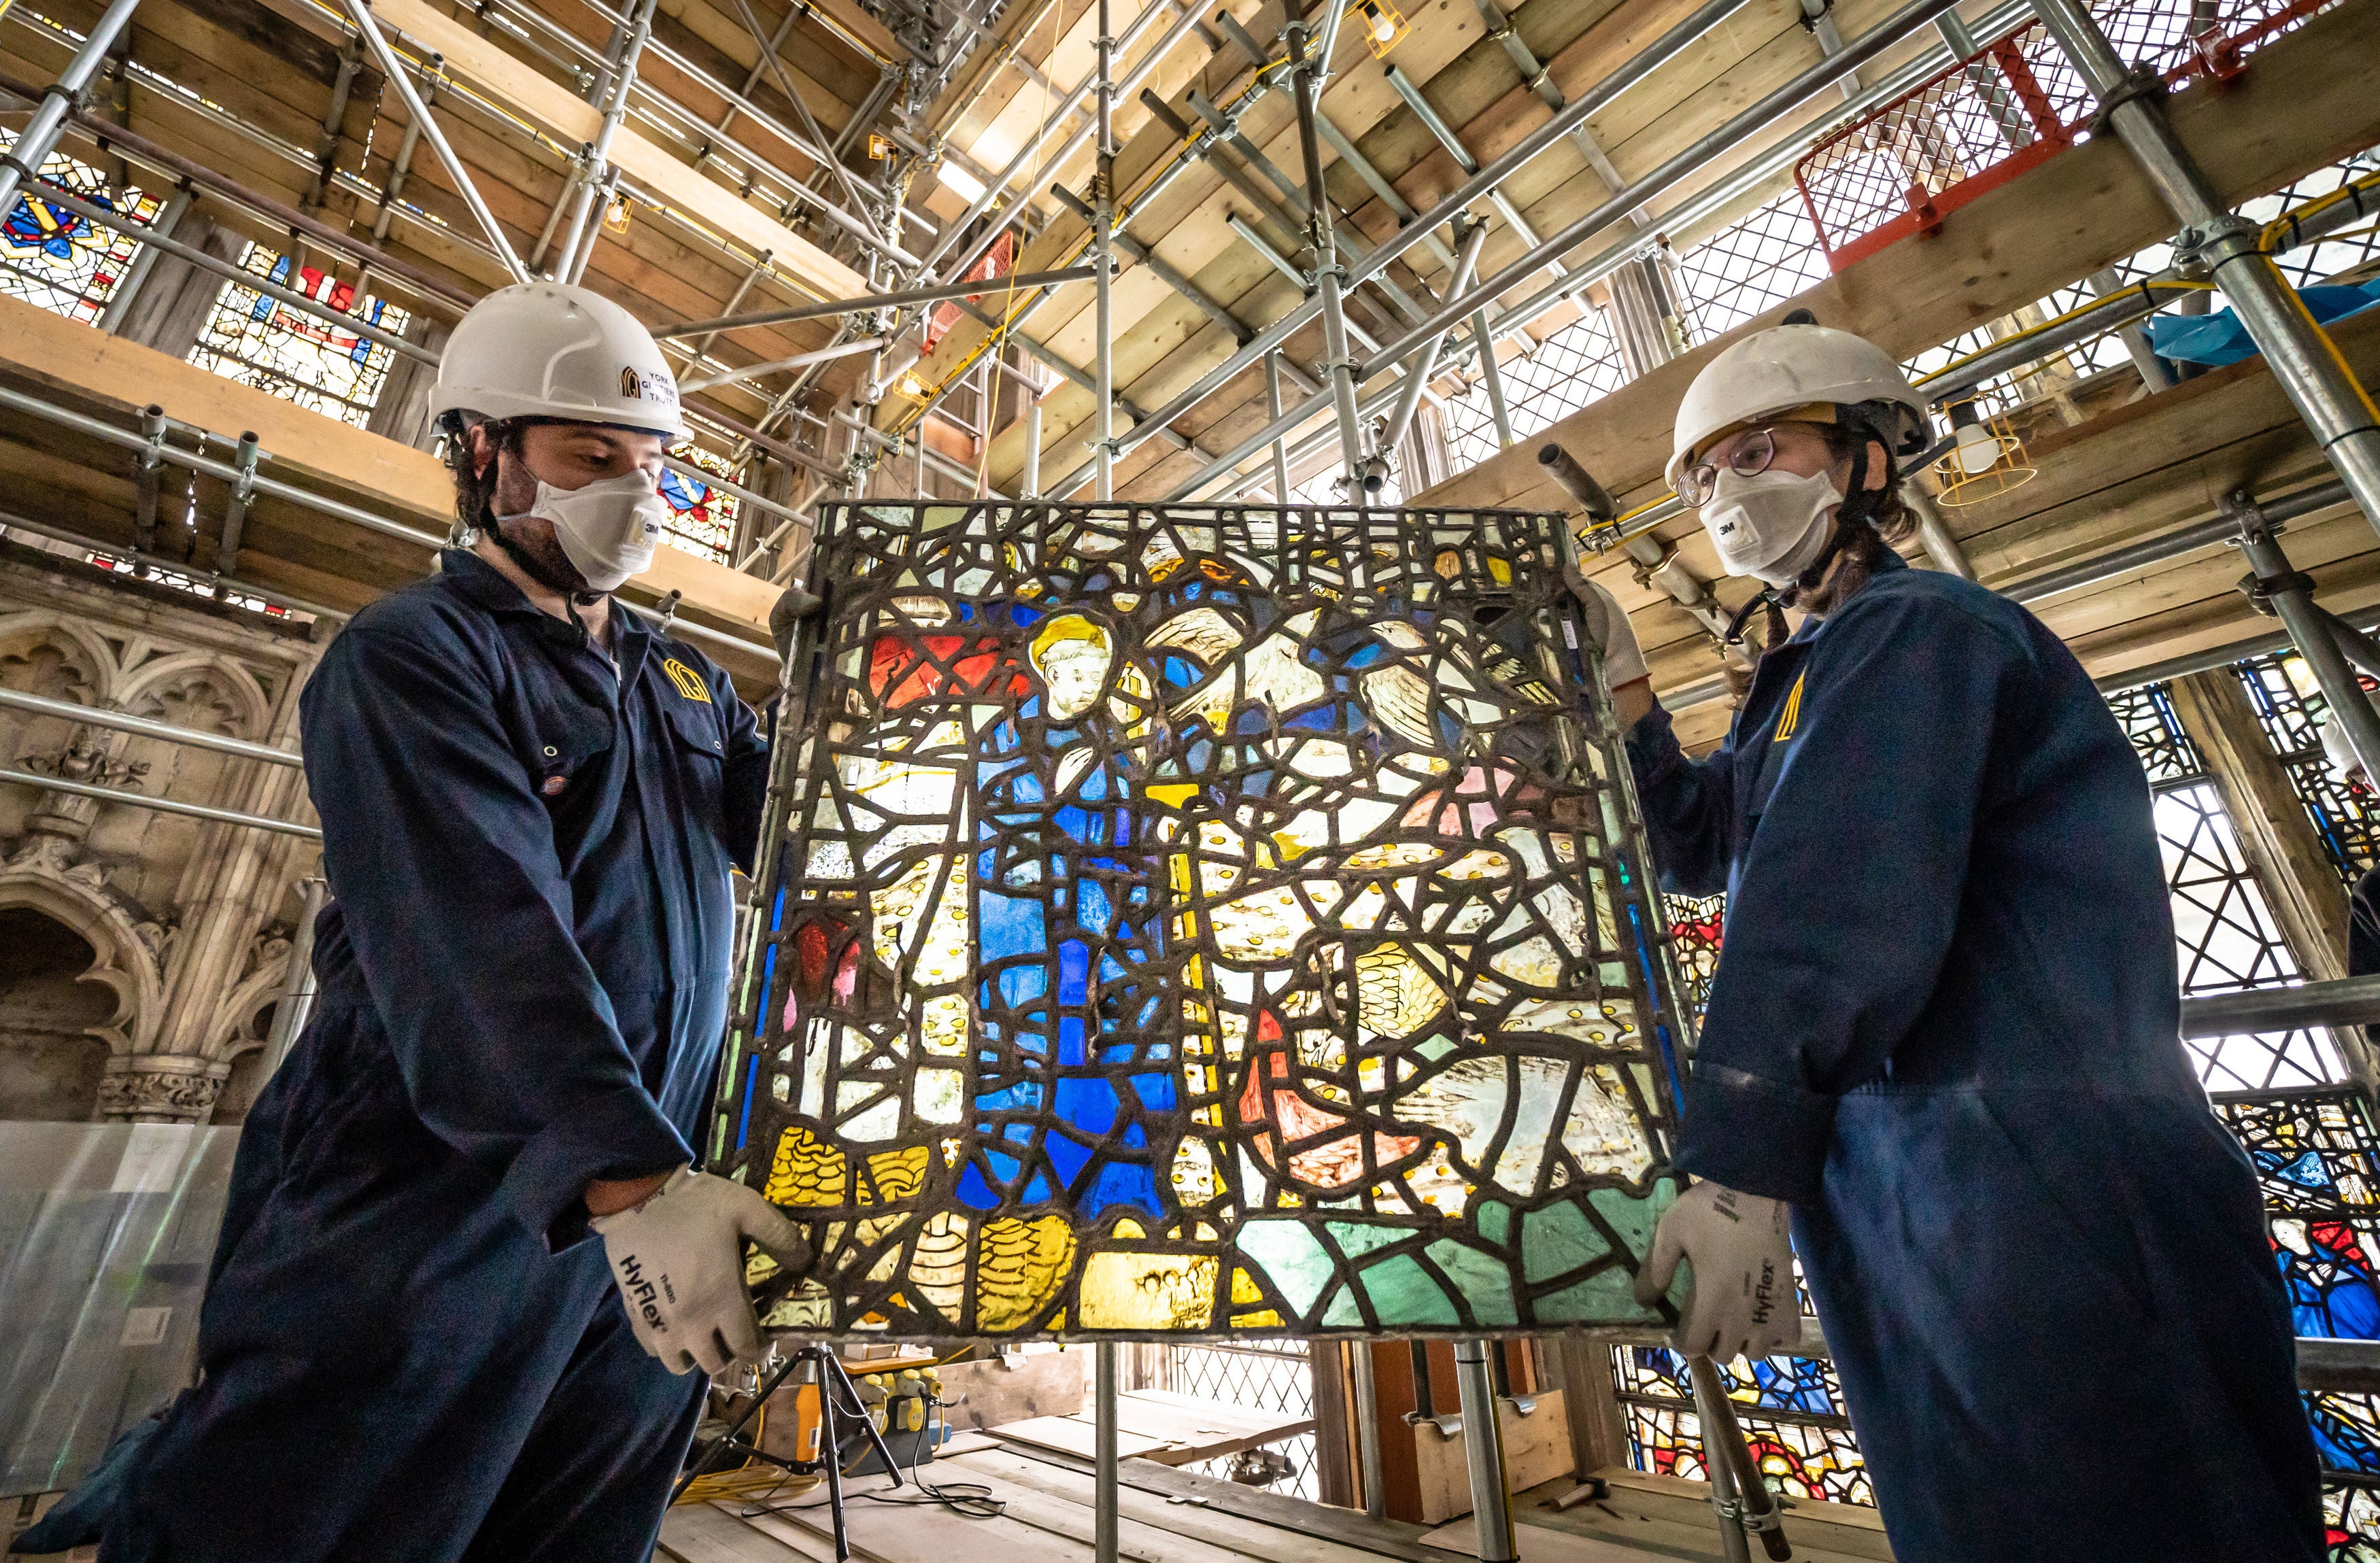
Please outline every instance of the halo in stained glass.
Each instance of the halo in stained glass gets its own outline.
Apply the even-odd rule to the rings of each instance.
[[[717,1118],[714,1160],[808,1225],[819,1256],[806,1275],[753,1272],[774,1327],[917,1337],[1468,1334],[1658,1320],[1630,1290],[1654,1221],[1674,1191],[1663,1157],[1677,1011],[1620,757],[1558,565],[1559,516],[1214,507],[853,504],[821,515],[829,600],[784,724],[786,779]]]

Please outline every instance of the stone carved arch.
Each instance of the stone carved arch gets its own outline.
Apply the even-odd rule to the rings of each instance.
[[[142,1052],[152,1044],[162,1022],[163,973],[159,958],[128,910],[91,878],[36,858],[0,867],[0,907],[23,906],[39,912],[75,932],[97,952],[93,965],[76,980],[103,987],[115,994],[116,1010],[106,1024],[88,1029],[107,1043],[112,1057]]]
[[[126,712],[192,729],[257,741],[264,734],[271,721],[271,702],[252,674],[234,660],[211,651],[187,651],[158,658],[123,678],[114,696],[114,704]]]
[[[263,957],[257,968],[235,985],[219,1000],[203,1034],[202,1055],[210,1060],[228,1063],[240,1053],[262,1044],[263,1034],[250,1024],[277,999],[288,976],[291,944],[286,939],[274,939],[266,945]]]
[[[93,705],[109,698],[119,677],[119,664],[113,648],[91,627],[50,612],[26,612],[0,614],[0,686]]]

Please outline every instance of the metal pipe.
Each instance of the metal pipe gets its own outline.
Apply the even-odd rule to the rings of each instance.
[[[1431,317],[1383,348],[1378,361],[1401,359],[1430,332],[1442,332],[1623,215],[1660,195],[1710,161],[1764,128],[1951,7],[1956,0],[1915,0],[1838,54],[1818,62],[1574,222],[1465,294],[1448,298]],[[1608,80],[1513,148],[1530,147],[1549,127],[1583,121],[1587,115],[1573,112],[1596,100]],[[1564,276],[1531,297],[1521,309],[1539,310],[1572,284]],[[1411,241],[1408,230],[1402,230],[1373,253],[1370,267]],[[1456,192],[1468,191],[1513,158],[1508,151]]]
[[[145,568],[182,572],[186,564],[6,511],[0,511],[0,528],[18,530],[82,549],[128,560]],[[343,624],[352,615],[347,612],[269,588],[249,581],[230,581],[242,594],[268,604],[310,614],[334,624]]]
[[[1479,370],[1487,389],[1500,448],[1508,447],[1516,442],[1495,349],[1492,329],[1484,304],[1472,313],[1471,321]]]
[[[0,706],[54,718],[290,768],[302,768],[303,757],[296,752],[243,739],[180,726],[127,713],[0,686]]]
[[[13,211],[22,182],[39,177],[39,172],[93,77],[100,71],[140,4],[140,0],[113,0],[77,49],[58,79],[42,93],[30,119],[14,139],[7,153],[0,156],[0,215]]]
[[[1722,1530],[1734,1537],[1722,1536],[1731,1554],[1753,1534],[1759,1534],[1768,1557],[1781,1561],[1791,1557],[1773,1495],[1769,1494],[1751,1456],[1730,1400],[1718,1376],[1717,1366],[1709,1357],[1697,1355],[1687,1358],[1703,1439],[1706,1470],[1713,1474],[1715,1493],[1721,1487],[1717,1474],[1724,1470],[1732,1491],[1734,1514],[1720,1508]]]
[[[257,434],[252,430],[243,431],[235,451],[234,465],[240,476],[232,482],[219,535],[212,571],[218,577],[231,576],[237,569],[244,528],[254,490],[257,469],[261,455]],[[219,600],[224,595],[225,586],[219,580],[215,594]]]
[[[1466,176],[1477,173],[1480,164],[1418,88],[1395,64],[1385,66],[1384,74],[1398,95]],[[1504,217],[1512,231],[1525,245],[1535,247],[1539,241],[1534,230],[1500,186],[1487,192],[1489,200]]]
[[[370,10],[369,0],[343,0],[346,11],[373,53],[386,80],[395,87],[408,113],[419,124],[514,284],[532,280],[466,169],[419,97]],[[128,11],[138,0],[117,0]]]
[[[2170,125],[2161,103],[2162,87],[2152,73],[2131,73],[2081,0],[2036,0],[2035,10],[2101,103],[2103,114],[2184,229],[2175,248],[2197,251],[2296,409],[2348,486],[2371,526],[2380,531],[2380,411],[2263,248],[2261,228],[2229,210]],[[2380,763],[2380,746],[2367,756],[2359,744],[2358,755]],[[2380,724],[2374,725],[2374,740],[2380,745]]]
[[[659,341],[713,333],[719,333],[843,314],[899,308],[997,291],[992,282],[975,280],[806,305],[738,316],[727,316],[654,328],[652,334]],[[1003,286],[1017,288],[1048,286],[1096,277],[1097,267],[1086,264],[1047,272],[1018,274],[995,280]]]
[[[1111,500],[1115,452],[1112,423],[1114,387],[1113,382],[1111,299],[1115,151],[1112,136],[1113,83],[1110,0],[1098,0],[1096,140],[1097,157],[1093,181],[1094,200],[1093,253],[1095,257],[1095,498],[1102,503]],[[1101,1513],[1099,1563],[1112,1563],[1114,1546],[1111,1500]],[[1103,1423],[1102,1436],[1111,1482],[1113,1430]],[[1111,1360],[1104,1367],[1111,1376]]]
[[[273,1020],[264,1047],[263,1077],[269,1078],[285,1058],[308,1020],[318,986],[311,963],[316,925],[327,890],[327,880],[318,873],[302,880],[300,915],[291,942],[286,977],[274,1008]]]
[[[1377,1386],[1370,1340],[1359,1339],[1348,1343],[1349,1370],[1354,1392],[1358,1472],[1365,1512],[1374,1521],[1387,1518]]]
[[[2144,384],[2152,393],[2172,388],[2178,382],[2169,367],[2155,353],[2146,331],[2136,323],[2119,328],[2117,334]],[[2120,291],[2125,285],[2114,267],[2107,267],[2090,274],[2087,282],[2095,296],[2106,297]]]
[[[1307,190],[1307,238],[1316,257],[1315,273],[1319,293],[1330,394],[1336,411],[1348,491],[1352,500],[1361,480],[1365,456],[1363,433],[1355,406],[1354,361],[1349,350],[1342,289],[1345,281],[1337,260],[1334,227],[1320,159],[1318,133],[1316,123],[1319,65],[1309,50],[1311,14],[1294,18],[1283,32],[1291,67],[1301,154]],[[1328,15],[1340,10],[1339,0],[1318,0]]]
[[[1430,340],[1407,370],[1401,394],[1380,443],[1383,454],[1395,449],[1402,441],[1419,405],[1421,392],[1433,373],[1439,357],[1449,338],[1443,335]],[[1476,265],[1487,236],[1486,224],[1475,224],[1463,244],[1448,291],[1459,294],[1468,283]]]
[[[1277,436],[1269,444],[1275,504],[1285,505],[1292,503],[1285,440]],[[1266,395],[1269,417],[1278,421],[1282,410],[1282,402],[1279,355],[1269,355],[1265,361]]]
[[[1733,1461],[1712,1449],[1713,1429],[1725,1412],[1713,1404],[1714,1388],[1706,1385],[1706,1375],[1690,1372],[1690,1380],[1698,1423],[1705,1435],[1705,1471],[1711,1488],[1711,1503],[1716,1513],[1724,1555],[1729,1563],[1750,1563],[1749,1542],[1743,1523],[1742,1499]]]
[[[1095,1347],[1095,1563],[1117,1563],[1119,1554],[1118,1455],[1118,1399],[1116,1346],[1102,1339]]]
[[[141,453],[137,466],[134,535],[136,548],[145,553],[154,553],[162,481],[162,468],[169,454],[165,442],[167,421],[162,405],[152,404],[143,409],[140,437],[131,444]]]
[[[1019,498],[1040,498],[1040,465],[1043,432],[1041,395],[1037,392],[1028,392],[1025,416],[1025,434],[1026,449],[1023,471],[1019,484]]]
[[[1163,57],[1192,30],[1197,19],[1197,7],[1186,6],[1179,18],[1121,82],[1111,81],[1111,110],[1114,96],[1131,93]],[[953,276],[972,267],[997,235],[1009,227],[1037,194],[1030,187],[1018,190],[964,258],[948,269]],[[1037,165],[1038,169],[1053,171],[1062,168],[1097,130],[1096,122],[1074,132],[1057,152]],[[994,195],[1038,147],[1046,132],[1046,126],[1020,151],[1002,176],[1002,186],[987,187],[987,195]],[[1079,104],[1081,93],[1097,91],[1100,79],[1096,68],[1079,87],[1073,101]],[[971,204],[970,212],[947,231],[950,237],[960,235],[981,211]],[[1164,0],[1158,0],[1142,14],[1147,18],[1162,8]],[[927,258],[928,268],[947,247],[948,240]],[[1129,30],[1123,45],[1129,47]]]
[[[2180,1035],[2186,1040],[2316,1027],[2380,1024],[2380,974],[2362,975],[2182,1000]]]
[[[597,134],[587,152],[583,176],[577,180],[569,198],[570,214],[564,226],[555,276],[567,282],[583,272],[582,243],[590,254],[601,223],[589,224],[590,209],[606,179],[615,173],[609,164],[609,152],[624,119],[636,79],[638,58],[650,34],[655,0],[641,0],[608,64],[613,77]]]
[[[1955,536],[1949,530],[1931,497],[1910,479],[1900,485],[1903,503],[1916,521],[1916,536],[1924,551],[1937,568],[1973,582],[1980,577]]]
[[[2266,600],[2286,628],[2330,707],[2332,719],[2342,726],[2353,751],[2369,774],[2380,775],[2380,713],[2363,695],[2352,669],[2313,602],[2311,578],[2295,570],[2251,495],[2243,490],[2226,497],[2223,509],[2238,524],[2240,547]]]
[[[0,769],[0,782],[10,782],[162,812],[288,834],[317,841],[322,839],[321,830],[277,818],[146,794],[9,768]]]
[[[1488,1351],[1501,1349],[1482,1339],[1471,1338],[1455,1340],[1453,1350],[1465,1452],[1480,1563],[1516,1563],[1519,1557],[1511,1513],[1504,1451]]]
[[[1405,224],[1352,272],[1349,285],[1367,280],[1434,229],[1447,224],[1488,188],[1500,184],[1577,124],[1582,123],[1740,9],[1746,0],[1706,0],[1706,4],[1495,159],[1413,223]],[[1124,438],[1126,451],[1149,437],[1263,357],[1321,311],[1319,297],[1309,299],[1265,328],[1236,354],[1208,370],[1151,414],[1146,424]],[[1075,485],[1072,479],[1059,485],[1059,491],[1070,491]]]
[[[878,350],[891,344],[891,337],[880,336],[832,345],[788,357],[680,382],[681,394],[691,394],[770,374]]]

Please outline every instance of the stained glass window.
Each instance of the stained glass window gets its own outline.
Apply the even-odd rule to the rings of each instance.
[[[1250,1339],[1167,1347],[1160,1371],[1161,1387],[1220,1404],[1282,1413],[1293,1418],[1313,1417],[1315,1403],[1311,1361],[1305,1343],[1293,1339]],[[1317,1502],[1320,1496],[1315,1435],[1308,1433],[1236,1455],[1190,1463],[1188,1470]]]
[[[1677,278],[1694,341],[1706,342],[1778,306],[1829,276],[1829,267],[1808,214],[1797,192],[1791,189],[1678,256]]]
[[[1737,1411],[1747,1445],[1772,1490],[1795,1497],[1873,1506],[1875,1500],[1831,1363],[1781,1356],[1753,1363],[1741,1359],[1718,1367],[1718,1375]],[[1702,1439],[1684,1357],[1665,1348],[1613,1348],[1615,1387],[1630,1433],[1633,1464],[1649,1472],[1706,1482]]]
[[[189,361],[205,369],[360,428],[366,424],[395,357],[393,350],[234,281],[225,286]],[[401,335],[410,318],[406,310],[368,295],[358,303],[353,285],[251,242],[238,263],[246,272],[303,295],[391,335]]]
[[[671,547],[718,563],[731,563],[740,502],[735,495],[673,468],[665,468],[660,488],[672,514],[665,539]],[[735,475],[723,458],[689,441],[670,451],[671,457],[721,479],[735,481]]]
[[[120,285],[140,247],[134,240],[41,199],[38,189],[27,189],[0,225],[0,292],[85,323],[94,323]],[[111,190],[99,171],[55,151],[42,164],[41,179],[91,204],[128,214],[144,224],[153,220],[161,205],[155,197],[135,188]]]
[[[2289,1287],[2299,1336],[2380,1339],[2380,1275],[2374,1275],[2374,1255],[2380,1254],[2380,1142],[2375,1142],[2369,1109],[2352,1090],[2316,1089],[2259,1095],[2217,1095],[2216,1109],[2254,1161],[2270,1220],[2277,1258]]]
[[[2172,708],[2168,689],[2161,683],[2110,695],[2109,705],[2133,742],[2153,785],[2155,823],[2168,876],[2184,997],[2301,981],[2301,972],[2243,854],[2216,784]],[[2262,1090],[2331,1082],[2342,1077],[2326,1031],[2298,1031],[2191,1040],[2203,1082],[2212,1090]]]
[[[1622,385],[1629,378],[1614,336],[1600,309],[1589,306],[1580,318],[1550,333],[1528,356],[1500,364],[1509,416],[1516,441],[1524,441]],[[1500,448],[1484,378],[1475,378],[1467,389],[1448,403],[1449,445],[1452,470],[1461,472],[1489,457]]]
[[[832,584],[761,919],[723,1073],[713,1159],[810,1225],[820,1254],[808,1275],[754,1274],[775,1327],[909,1336],[1476,1334],[1639,1320],[1630,1279],[1671,1186],[1657,1155],[1675,1013],[1653,966],[1640,835],[1613,781],[1623,760],[1605,711],[1574,703],[1592,685],[1548,516],[1193,506],[829,505],[820,578]]]
[[[2343,883],[2351,884],[2380,859],[2380,803],[2365,781],[2344,782],[2330,771],[2321,745],[2319,722],[2328,708],[2301,657],[2291,651],[2258,657],[2235,664],[2273,752],[2281,762]]]
[[[1723,893],[1699,898],[1670,894],[1662,897],[1670,925],[1672,947],[1686,989],[1682,996],[1693,1012],[1698,1017],[1706,1006],[1718,959],[1726,903]]]

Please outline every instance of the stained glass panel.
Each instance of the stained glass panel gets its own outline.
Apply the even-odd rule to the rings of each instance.
[[[19,196],[0,229],[0,292],[85,323],[95,323],[117,289],[140,246],[133,240],[42,199],[37,189]],[[136,188],[111,190],[100,172],[63,153],[53,153],[42,163],[41,180],[93,205],[127,214],[144,224],[153,220],[161,206],[156,198]]]
[[[2380,803],[2365,781],[2344,782],[2329,771],[2320,739],[2320,720],[2329,709],[2301,657],[2292,651],[2250,659],[2235,665],[2272,750],[2285,769],[2343,883],[2350,884],[2380,858]]]
[[[2315,1090],[2256,1096],[2224,1095],[2215,1097],[2216,1111],[2247,1150],[2257,1169],[2277,1260],[2289,1289],[2299,1336],[2380,1339],[2380,1275],[2375,1275],[2374,1256],[2380,1254],[2380,1141],[2375,1141],[2369,1109],[2352,1091]]]
[[[1849,1427],[1750,1413],[1738,1413],[1746,1443],[1771,1490],[1791,1497],[1874,1507],[1875,1492]],[[1632,1447],[1632,1464],[1646,1472],[1707,1482],[1698,1418],[1690,1407],[1671,1402],[1622,1402]]]
[[[394,350],[233,281],[225,285],[189,361],[226,377],[360,428],[366,424],[395,357]],[[368,295],[358,302],[353,285],[251,242],[238,262],[243,270],[393,335],[401,335],[410,318],[406,310]]]
[[[2362,1482],[2327,1477],[2323,1484],[2326,1554],[2329,1563],[2380,1563],[2380,1487]]]
[[[1608,711],[1572,703],[1591,687],[1548,515],[1178,506],[830,505],[825,512],[828,605],[776,861],[782,871],[730,1042],[714,1157],[810,1226],[820,1255],[804,1277],[755,1273],[774,1327],[913,1336],[1473,1334],[1653,1319],[1630,1295],[1631,1275],[1671,1186],[1656,1152],[1674,1014],[1638,929],[1651,927]]]
[[[665,468],[659,490],[672,511],[664,538],[669,546],[716,563],[731,563],[740,502],[733,494],[673,468]],[[689,441],[670,451],[672,458],[731,482],[735,477],[723,458]]]
[[[1715,976],[1719,955],[1726,902],[1723,893],[1699,898],[1672,894],[1662,897],[1670,923],[1672,948],[1686,988],[1682,996],[1693,1013],[1699,1017],[1706,1007],[1711,982]]]

